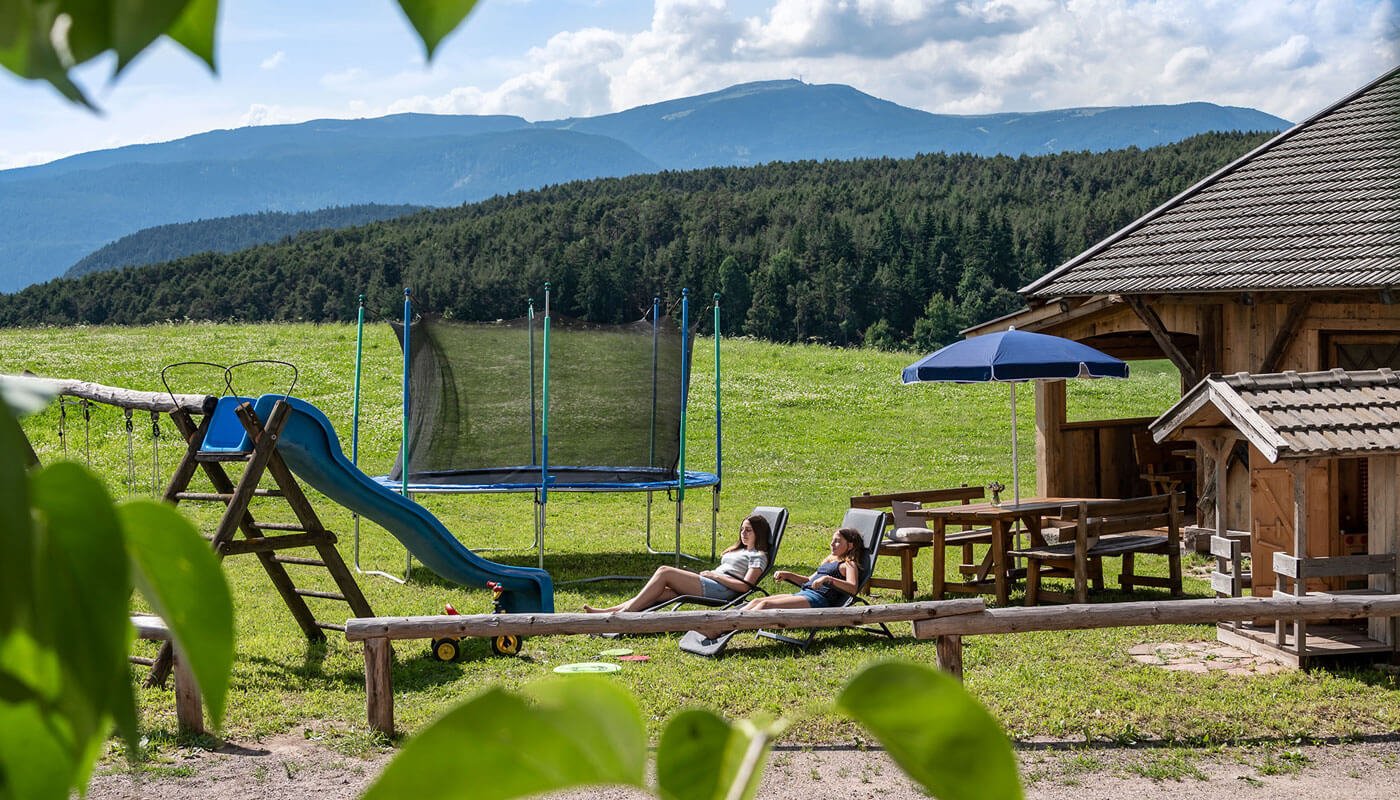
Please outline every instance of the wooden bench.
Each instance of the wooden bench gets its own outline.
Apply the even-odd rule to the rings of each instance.
[[[1101,560],[1106,557],[1120,557],[1123,563],[1119,583],[1125,592],[1141,585],[1167,588],[1175,598],[1183,595],[1180,555],[1181,497],[1178,493],[1150,497],[1121,500],[1083,501],[1062,507],[1059,519],[1074,525],[1061,530],[1061,537],[1073,533],[1073,540],[1008,551],[1027,560],[1026,605],[1034,605],[1047,596],[1066,600],[1066,595],[1041,592],[1041,582],[1044,577],[1071,577],[1074,581],[1073,602],[1086,603],[1090,576],[1097,576],[1101,586]],[[1169,575],[1165,578],[1136,574],[1134,557],[1139,554],[1160,554],[1168,557]]]
[[[850,498],[850,507],[855,508],[882,509],[892,511],[894,502],[899,501],[930,505],[955,502],[965,505],[985,497],[985,491],[981,486],[971,487],[964,484],[955,488],[875,494],[865,493]],[[899,589],[906,602],[914,597],[917,587],[913,574],[913,560],[920,550],[933,544],[931,530],[928,541],[894,541],[887,535],[880,545],[879,555],[900,558],[900,576],[899,580],[874,578],[867,584],[871,587]],[[948,534],[945,546],[958,546],[962,551],[960,570],[964,575],[974,575],[980,570],[983,579],[990,568],[990,562],[979,564],[974,563],[973,545],[990,543],[990,531],[969,529]],[[899,530],[897,521],[895,531]]]
[[[206,732],[203,722],[202,701],[198,687],[183,655],[178,650],[173,653],[177,723],[180,732],[188,734],[202,734]],[[150,641],[171,642],[172,638],[168,627],[161,617],[146,615],[135,615],[130,618],[138,638]],[[133,662],[148,665],[153,660],[133,657]]]

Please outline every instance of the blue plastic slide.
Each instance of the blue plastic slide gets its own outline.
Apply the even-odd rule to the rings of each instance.
[[[315,406],[296,398],[285,398],[291,409],[276,446],[284,461],[299,478],[338,504],[380,525],[397,538],[420,562],[441,577],[469,587],[484,588],[487,581],[497,581],[505,588],[501,600],[506,611],[520,613],[553,613],[553,585],[549,573],[539,569],[498,564],[480,557],[461,544],[436,517],[413,501],[382,486],[351,464],[344,454],[330,422]],[[262,395],[254,406],[259,418],[267,421],[276,402],[284,399],[283,395]]]

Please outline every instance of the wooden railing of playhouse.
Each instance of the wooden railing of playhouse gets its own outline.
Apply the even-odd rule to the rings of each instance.
[[[708,634],[739,630],[833,627],[907,621],[912,622],[915,638],[934,640],[936,665],[960,678],[962,673],[962,637],[972,635],[1256,620],[1260,621],[1377,618],[1400,617],[1400,594],[1359,596],[1253,597],[1152,601],[1036,607],[987,608],[981,598],[827,609],[790,609],[759,611],[709,611],[591,614],[499,614],[349,619],[346,624],[346,640],[364,644],[368,723],[373,729],[392,735],[394,728],[391,640],[411,639],[617,633],[645,634],[696,630]]]

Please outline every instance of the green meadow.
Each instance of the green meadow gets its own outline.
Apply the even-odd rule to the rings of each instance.
[[[852,494],[1011,481],[1009,389],[1004,385],[899,385],[899,370],[919,355],[726,340],[722,344],[724,482],[718,523],[721,549],[734,537],[739,520],[755,504],[787,505],[792,516],[778,566],[807,573],[816,565]],[[1017,738],[1215,743],[1353,736],[1397,730],[1400,696],[1394,674],[1372,669],[1296,672],[1250,677],[1174,672],[1138,664],[1127,653],[1135,643],[1214,639],[1211,625],[972,637],[965,641],[966,684]],[[653,727],[680,708],[702,704],[735,718],[768,713],[794,720],[785,740],[792,743],[849,743],[862,735],[829,707],[840,686],[866,661],[893,658],[932,663],[932,646],[912,639],[903,624],[893,642],[855,631],[823,633],[810,653],[741,634],[721,661],[696,658],[677,651],[675,636],[638,637],[612,642],[583,636],[527,639],[522,658],[493,657],[485,641],[467,641],[462,659],[445,665],[427,657],[427,642],[396,645],[395,690],[399,728],[410,734],[455,702],[489,685],[519,686],[549,675],[558,664],[596,659],[601,650],[622,644],[652,659],[628,665],[615,678],[634,692]],[[349,453],[356,335],[352,325],[174,324],[150,327],[17,329],[0,333],[0,373],[24,371],[160,392],[162,366],[181,361],[233,362],[261,358],[291,361],[298,369],[295,393],[319,406],[334,423]],[[225,563],[237,606],[237,650],[225,734],[241,739],[299,728],[353,752],[367,747],[361,651],[333,633],[324,645],[308,645],[254,558],[236,556]],[[183,449],[167,418],[153,446],[150,415],[135,414],[129,436],[120,410],[56,405],[24,422],[41,460],[88,460],[118,498],[161,491]],[[647,574],[671,557],[646,552],[646,494],[550,494],[544,563],[558,583],[600,574]],[[500,562],[533,565],[532,497],[524,494],[419,497],[467,545]],[[394,461],[400,429],[400,351],[387,324],[366,329],[358,454],[364,471],[382,475]],[[1131,380],[1070,382],[1070,417],[1079,420],[1155,415],[1168,407],[1179,393],[1177,373],[1161,362],[1136,363]],[[449,585],[419,567],[405,585],[366,575],[360,585],[379,615],[437,614],[448,601],[465,613],[490,610],[487,592]],[[714,468],[714,340],[703,339],[695,349],[686,461],[691,468]],[[681,549],[708,558],[711,547],[711,491],[687,491]],[[389,535],[365,522],[359,560],[365,569],[403,574],[404,550]],[[623,599],[639,584],[611,582],[560,586],[556,599],[559,611]],[[139,694],[145,725],[157,740],[175,735],[172,693],[144,688]],[[1022,493],[1035,492],[1033,397],[1021,391],[1020,420]],[[291,374],[280,366],[240,369],[234,388],[244,394],[287,391]],[[175,391],[219,394],[223,378],[214,370],[188,366],[169,373]],[[348,512],[313,494],[318,512],[352,562],[354,525]],[[660,492],[652,504],[653,545],[668,550],[674,538],[674,505]],[[1201,557],[1186,559],[1188,595],[1207,596]],[[217,508],[181,506],[206,531],[217,521]],[[343,621],[346,606],[313,599],[320,619]],[[289,517],[271,498],[252,509],[262,519]],[[897,602],[897,592],[876,590],[875,601]],[[331,588],[320,574],[305,588]],[[1124,599],[1109,591],[1095,600]],[[1145,589],[1139,599],[1165,596]]]

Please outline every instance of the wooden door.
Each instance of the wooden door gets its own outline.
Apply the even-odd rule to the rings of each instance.
[[[1259,451],[1251,449],[1251,530],[1252,570],[1254,594],[1258,596],[1271,596],[1274,587],[1273,554],[1279,552],[1292,553],[1294,544],[1294,513],[1292,469],[1288,464],[1267,462]],[[1328,463],[1310,464],[1306,469],[1307,540],[1304,555],[1308,557],[1324,557],[1334,555],[1335,500],[1331,492],[1331,469]],[[1309,583],[1309,590],[1325,589],[1322,580]]]

